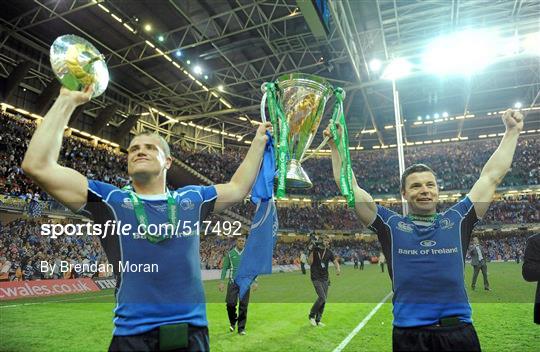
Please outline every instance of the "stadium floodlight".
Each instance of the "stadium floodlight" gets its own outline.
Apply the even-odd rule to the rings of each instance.
[[[417,120],[420,121],[422,120],[422,116],[417,116]]]
[[[189,65],[191,64],[191,61],[189,59],[185,62]]]
[[[384,71],[382,75],[382,79],[392,80],[396,80],[402,78],[406,76],[411,72],[412,68],[411,63],[404,59],[400,58],[391,61]]]
[[[429,119],[432,117],[430,115],[426,115],[426,119],[430,120]]]
[[[218,85],[218,87],[217,87],[220,92],[223,92],[224,90],[224,86],[222,85]]]
[[[435,113],[434,116],[435,119],[437,119],[441,116],[437,113]]]
[[[524,38],[523,43],[524,52],[535,55],[540,55],[540,32],[537,32],[529,34]]]
[[[372,59],[369,64],[369,66],[370,70],[374,72],[378,72],[381,68],[382,66],[382,62],[378,59]]]
[[[515,108],[520,109],[522,108],[522,103],[520,102],[516,102],[514,106]]]
[[[444,111],[442,116],[445,118],[446,118],[450,115],[446,112],[445,113]]]
[[[159,41],[162,42],[163,42],[165,38],[164,37],[163,35],[159,35],[158,38]]]
[[[148,32],[152,30],[152,26],[150,24],[146,24],[144,27],[144,30]]]
[[[464,74],[468,75],[480,71],[492,62],[496,57],[501,39],[493,32],[482,30],[466,30],[461,32],[440,37],[431,42],[424,53],[422,62],[426,71],[438,74]]]
[[[207,80],[208,79],[208,75],[204,75],[204,79]]]
[[[500,55],[503,56],[511,56],[519,54],[521,50],[521,44],[519,38],[515,35],[510,38],[505,39],[503,40],[504,44],[502,45],[501,46],[501,50]]]
[[[176,57],[181,57],[182,55],[182,54],[181,50],[177,50],[175,53]]]
[[[196,65],[193,70],[195,71],[193,72],[199,75],[203,74],[202,73],[202,68],[198,65]]]

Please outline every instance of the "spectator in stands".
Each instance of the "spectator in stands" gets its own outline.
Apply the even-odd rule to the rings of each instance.
[[[9,272],[11,268],[11,263],[6,257],[2,256],[1,258],[0,256],[0,281],[8,281],[9,279]]]

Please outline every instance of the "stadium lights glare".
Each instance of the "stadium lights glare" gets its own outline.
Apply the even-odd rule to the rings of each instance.
[[[163,42],[165,38],[164,37],[163,35],[159,35],[158,37],[158,41]]]
[[[419,121],[421,121],[422,120],[422,116],[418,116],[417,119]]]
[[[520,109],[522,108],[522,103],[520,102],[516,102],[514,106],[515,108]]]
[[[481,70],[492,62],[497,55],[497,51],[501,39],[496,36],[495,33],[484,30],[466,30],[461,32],[455,33],[437,38],[429,44],[423,56],[423,65],[426,71],[438,74],[471,74]]]
[[[221,92],[224,92],[224,86],[222,85],[218,85],[217,89]]]
[[[148,32],[152,30],[152,26],[150,24],[146,24],[144,27],[144,30]]]
[[[392,80],[396,80],[403,77],[407,76],[411,72],[412,68],[411,63],[404,59],[399,58],[395,59],[387,66],[382,75],[382,79]]]
[[[188,60],[185,62],[189,65],[192,63],[190,62],[192,61]]]
[[[445,113],[444,111],[442,116],[445,118],[446,118],[450,115],[446,112]]]
[[[208,79],[208,75],[204,75],[204,79],[207,80]]]
[[[525,52],[530,54],[539,55],[540,55],[540,32],[536,32],[534,33],[528,34],[525,38],[523,42],[523,47]]]
[[[181,57],[182,56],[182,52],[179,50],[178,49],[175,53],[176,57]]]
[[[203,74],[202,73],[202,68],[198,65],[194,67],[194,73],[198,74],[199,75]]]
[[[378,72],[381,68],[382,66],[382,62],[378,59],[372,59],[369,64],[370,70],[374,72]]]
[[[426,119],[430,119],[432,117],[430,115],[426,115]]]
[[[434,116],[435,119],[437,119],[441,116],[437,113],[435,113]]]
[[[503,56],[507,56],[516,55],[520,53],[521,47],[519,38],[516,35],[512,37],[504,40],[504,44],[501,46],[501,50],[500,54]]]

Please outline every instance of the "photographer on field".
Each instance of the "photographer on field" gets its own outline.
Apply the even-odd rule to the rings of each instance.
[[[330,241],[326,238],[323,239],[311,233],[309,241],[308,250],[309,254],[308,258],[308,262],[310,266],[311,278],[314,287],[318,297],[311,309],[309,316],[309,320],[312,326],[324,326],[321,320],[327,298],[329,284],[328,271],[329,262],[333,262],[336,269],[336,275],[340,275],[340,266],[338,261],[334,254],[329,247]]]

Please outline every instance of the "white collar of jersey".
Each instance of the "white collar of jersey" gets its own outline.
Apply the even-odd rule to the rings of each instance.
[[[243,251],[239,251],[237,247],[235,245],[234,250],[240,255],[242,255],[244,249],[241,250]]]
[[[416,225],[420,226],[429,227],[433,225],[434,223],[429,221],[413,220],[411,221]]]
[[[159,194],[145,195],[144,195],[136,193],[137,197],[141,199],[142,200],[154,201],[161,200],[167,200],[167,195],[171,193],[170,192],[168,189],[166,193]]]

